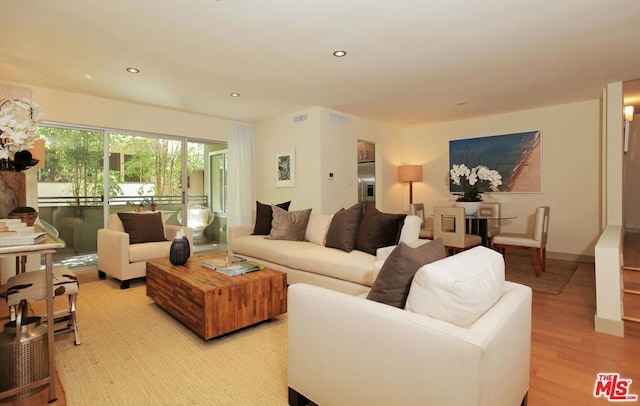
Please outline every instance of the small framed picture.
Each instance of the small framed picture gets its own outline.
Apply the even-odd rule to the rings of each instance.
[[[296,187],[295,174],[295,149],[288,149],[276,153],[276,187]]]

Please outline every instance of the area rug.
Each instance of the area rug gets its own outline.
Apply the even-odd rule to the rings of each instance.
[[[578,265],[574,262],[546,258],[546,271],[541,273],[541,277],[536,277],[535,272],[535,260],[533,256],[529,255],[511,255],[507,254],[505,257],[505,276],[506,280],[526,285],[532,288],[534,291],[544,293],[556,295],[560,294],[565,286],[569,282]]]
[[[147,297],[144,282],[132,283],[130,289],[122,290],[114,279],[98,280],[94,269],[88,276],[81,272],[77,273],[81,282],[78,300],[77,314],[82,344],[74,347],[72,334],[63,334],[55,337],[58,374],[65,392],[68,405],[126,405],[287,405],[287,331],[286,314],[270,321],[215,339],[204,341],[157,306]]]

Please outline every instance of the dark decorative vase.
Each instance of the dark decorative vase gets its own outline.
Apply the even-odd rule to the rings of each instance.
[[[187,258],[189,258],[191,254],[190,250],[190,246],[189,241],[186,235],[183,235],[182,239],[183,239],[186,245]]]
[[[172,243],[170,249],[169,258],[170,262],[174,265],[182,265],[186,263],[190,255],[190,249],[189,242],[186,236],[180,231],[179,231]]]

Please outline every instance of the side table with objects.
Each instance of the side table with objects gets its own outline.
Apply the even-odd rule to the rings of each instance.
[[[54,236],[46,234],[45,240],[34,244],[0,246],[0,258],[11,257],[21,258],[33,254],[44,255],[45,261],[45,270],[44,274],[47,306],[46,329],[46,346],[42,351],[46,351],[47,359],[44,373],[32,382],[22,384],[19,379],[16,387],[3,388],[0,394],[0,399],[27,394],[40,387],[47,385],[49,389],[48,399],[50,403],[56,400],[56,380],[54,334],[54,328],[48,326],[54,326],[53,291],[53,262],[52,255],[59,249],[65,246],[65,242]],[[10,358],[17,364],[22,364],[27,370],[31,367],[28,361],[22,358],[27,355],[15,352]],[[15,343],[18,347],[25,344],[20,340],[21,331],[14,331]],[[8,334],[12,330],[5,325],[5,330],[2,334]],[[2,365],[8,365],[8,360],[3,360]],[[17,325],[14,321],[7,324],[13,323]]]

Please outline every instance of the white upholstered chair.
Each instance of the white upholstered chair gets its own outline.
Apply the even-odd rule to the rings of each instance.
[[[131,244],[129,235],[125,230],[122,222],[117,214],[110,214],[108,222],[108,228],[97,230],[98,275],[102,279],[109,275],[119,280],[121,289],[128,289],[130,279],[146,277],[146,262],[154,259],[168,258],[170,246],[178,231],[182,230],[187,237],[191,246],[191,252],[193,252],[193,240],[191,228],[163,224],[164,235],[165,241],[150,242]],[[150,216],[155,213],[135,214],[139,216]]]
[[[423,203],[414,203],[410,205],[410,214],[419,217],[422,221],[419,235],[420,239],[434,239],[433,224],[433,219],[429,218],[425,218],[425,211]]]
[[[201,205],[192,205],[187,208],[187,225],[192,231],[194,244],[206,243],[207,239],[205,233],[206,228],[213,222],[215,215],[209,208]],[[178,222],[182,225],[182,211],[179,211],[177,215]]]
[[[482,244],[482,239],[480,236],[466,233],[466,221],[464,208],[460,207],[451,207],[435,206],[433,222],[434,226],[434,238],[441,238],[447,251],[457,252],[465,250]],[[453,225],[451,226],[451,220],[453,218]]]
[[[492,246],[504,254],[505,248],[523,248],[535,251],[536,267],[536,276],[540,276],[542,271],[546,271],[546,247],[548,231],[550,207],[546,206],[541,206],[536,209],[534,227],[533,232],[529,234],[509,233],[502,233],[497,235],[492,238]]]

